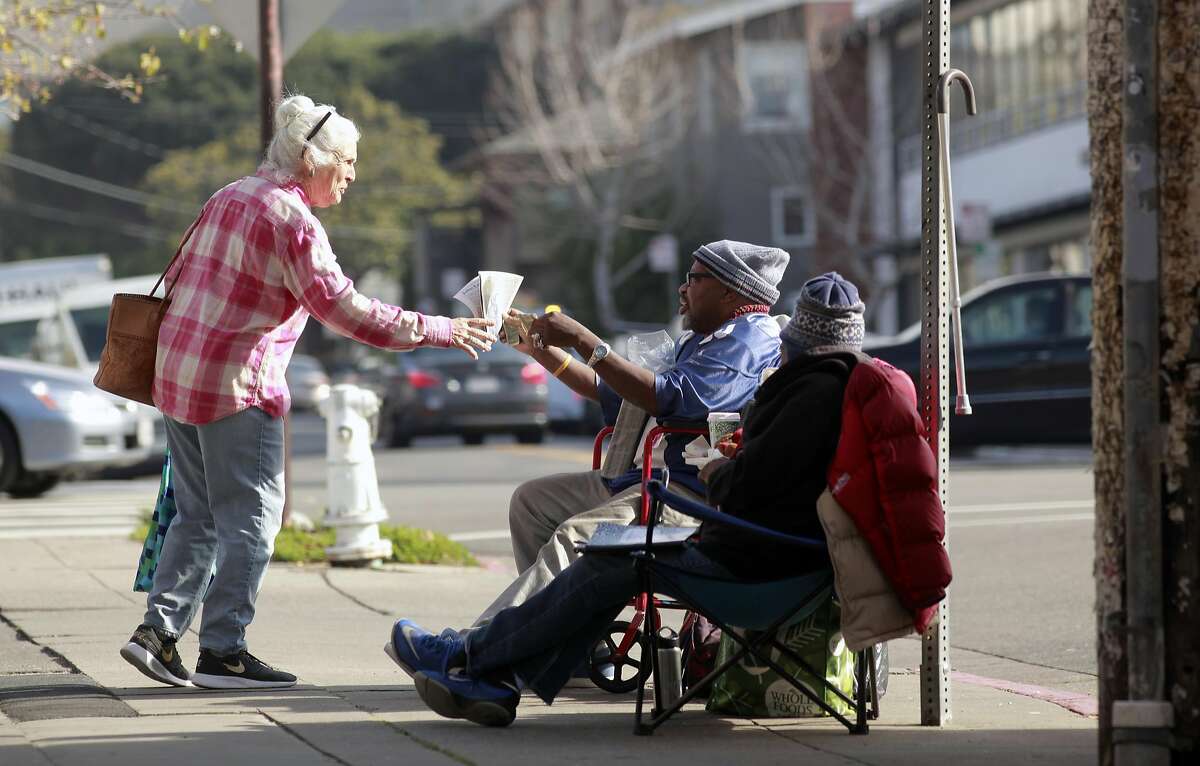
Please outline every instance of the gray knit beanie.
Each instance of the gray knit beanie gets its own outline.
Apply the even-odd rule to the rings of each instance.
[[[779,299],[777,286],[790,260],[789,254],[781,249],[728,240],[722,240],[702,246],[693,253],[693,258],[705,265],[723,285],[748,298],[771,306]]]
[[[861,351],[864,334],[864,305],[854,284],[843,278],[836,272],[829,272],[805,282],[791,318],[781,334],[782,341],[787,344],[790,354],[824,353],[834,351]]]

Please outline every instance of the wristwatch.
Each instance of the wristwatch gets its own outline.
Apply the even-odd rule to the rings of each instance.
[[[602,342],[596,346],[587,362],[588,368],[593,368],[608,356],[611,351],[609,344]]]

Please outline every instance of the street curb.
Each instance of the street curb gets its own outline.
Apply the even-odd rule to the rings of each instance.
[[[1041,700],[1054,704],[1082,717],[1095,718],[1099,713],[1098,699],[1090,695],[1053,689],[1030,684],[1021,683],[986,677],[958,671],[951,671],[951,678],[957,682],[986,687]]]

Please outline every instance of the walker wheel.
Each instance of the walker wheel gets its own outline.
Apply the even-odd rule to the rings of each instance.
[[[618,620],[611,624],[606,635],[594,645],[588,657],[589,678],[600,688],[611,693],[627,693],[636,690],[643,679],[649,675],[650,668],[649,663],[642,661],[643,635],[640,629],[633,631],[633,641],[629,644],[627,653],[623,654],[618,649],[626,641],[631,629],[629,621]]]

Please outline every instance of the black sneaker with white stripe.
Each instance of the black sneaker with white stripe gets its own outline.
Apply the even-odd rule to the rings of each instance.
[[[176,650],[176,640],[153,626],[143,624],[138,627],[132,637],[120,651],[120,655],[133,666],[149,678],[167,684],[179,687],[191,686],[188,674],[182,663]]]
[[[219,656],[206,649],[201,649],[195,673],[190,677],[194,686],[210,689],[286,688],[296,685],[297,679],[295,675],[275,669],[244,650],[227,656]]]

